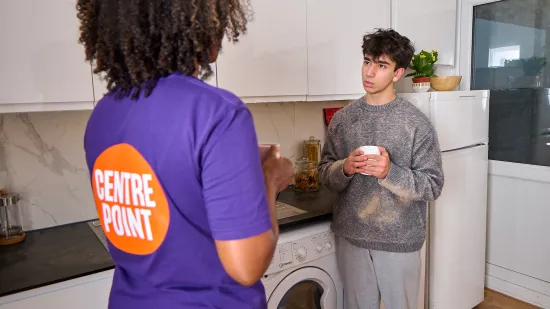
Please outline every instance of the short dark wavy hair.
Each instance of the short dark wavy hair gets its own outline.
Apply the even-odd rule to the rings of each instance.
[[[376,29],[375,32],[367,34],[363,37],[363,43],[362,45],[363,55],[369,55],[376,59],[383,55],[388,56],[396,65],[395,70],[402,68],[406,69],[409,65],[415,52],[415,49],[411,41],[406,37],[401,35],[393,29]]]
[[[248,21],[252,13],[249,0],[78,0],[76,5],[78,18],[80,22],[80,35],[79,42],[84,45],[86,60],[95,64],[94,73],[103,73],[107,82],[107,89],[115,93],[117,98],[128,97],[135,99],[139,97],[143,89],[148,97],[159,79],[175,72],[191,76],[198,70],[200,79],[207,79],[213,73],[209,65],[212,59],[213,48],[220,48],[224,35],[231,41],[236,42],[241,34],[246,33]]]

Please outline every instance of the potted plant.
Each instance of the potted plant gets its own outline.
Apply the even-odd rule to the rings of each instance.
[[[546,64],[546,57],[541,57],[533,56],[533,57],[517,59],[510,59],[512,60],[506,59],[504,62],[504,67],[521,68],[526,76],[535,76],[539,74],[542,69]]]
[[[434,49],[431,53],[423,50],[413,56],[411,63],[409,67],[414,71],[406,75],[406,77],[413,76],[413,90],[416,92],[424,92],[429,90],[431,77],[435,77],[435,70],[434,66],[438,59],[438,51]]]
[[[521,61],[523,70],[526,76],[536,76],[540,73],[542,69],[546,64],[546,57],[540,57],[535,56],[528,58],[524,59],[520,59]]]
[[[515,87],[521,88],[526,87],[528,88],[533,87],[541,87],[541,78],[539,75],[541,71],[546,65],[546,57],[541,57],[533,56],[533,57],[517,59],[506,59],[504,62],[504,68],[516,68],[517,70],[522,69],[524,76],[509,76],[509,80],[511,85]]]

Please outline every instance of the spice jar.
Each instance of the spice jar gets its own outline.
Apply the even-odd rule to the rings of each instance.
[[[21,241],[25,238],[25,234],[22,228],[22,216],[21,209],[19,204],[20,198],[19,196],[10,194],[3,190],[0,190],[0,245],[7,245],[17,243]]]
[[[294,190],[300,192],[311,192],[318,191],[319,187],[319,178],[318,174],[317,163],[307,159],[306,157],[296,161],[295,181],[295,185]]]
[[[308,140],[304,141],[304,157],[305,157],[310,161],[315,162],[313,163],[319,164],[320,158],[320,152],[321,148],[320,144],[320,140],[314,138],[316,137],[312,136]]]

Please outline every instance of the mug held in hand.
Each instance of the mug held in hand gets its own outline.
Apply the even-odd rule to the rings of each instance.
[[[379,148],[376,146],[362,146],[358,148],[365,154],[363,155],[381,155]],[[362,172],[361,174],[370,176],[371,174],[366,173]],[[368,167],[368,163],[367,161],[367,165]],[[368,160],[371,161],[373,160]]]
[[[278,146],[279,150],[277,153],[277,158],[280,158],[280,144],[278,144],[272,143],[274,144],[266,143],[262,143],[264,144],[259,144],[259,148],[261,163],[263,164],[264,162],[267,158],[272,145]]]

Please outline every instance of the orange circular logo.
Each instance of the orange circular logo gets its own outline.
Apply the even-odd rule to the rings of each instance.
[[[163,190],[154,172],[148,163],[138,151],[129,144],[118,144],[106,149],[97,159],[92,170],[92,187],[97,210],[103,229],[107,237],[115,247],[130,254],[145,255],[155,252],[164,240],[169,226],[170,216],[168,203]]]

